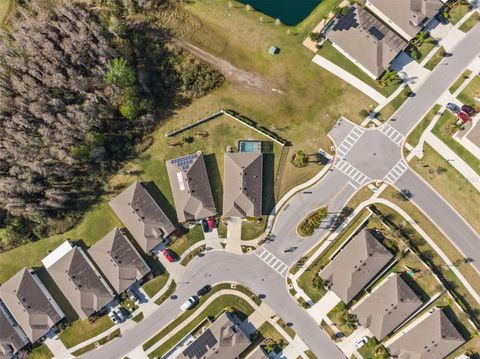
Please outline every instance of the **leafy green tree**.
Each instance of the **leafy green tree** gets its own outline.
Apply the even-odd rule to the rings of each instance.
[[[109,84],[114,84],[121,88],[126,88],[134,85],[136,81],[136,77],[135,72],[125,59],[121,58],[115,58],[108,63],[108,71],[105,77],[105,81]]]
[[[319,32],[311,32],[309,35],[310,39],[315,42],[320,42],[322,39],[322,34]]]
[[[302,167],[306,167],[308,163],[308,158],[306,154],[301,150],[299,150],[293,155],[292,160],[292,164],[296,167],[300,168]]]
[[[76,146],[71,146],[70,151],[72,157],[81,162],[87,162],[90,158],[90,147],[89,145],[84,143]]]
[[[119,110],[122,116],[129,120],[132,120],[136,118],[140,111],[139,99],[134,89],[130,88],[123,91],[123,94],[121,98],[121,102],[119,108]]]

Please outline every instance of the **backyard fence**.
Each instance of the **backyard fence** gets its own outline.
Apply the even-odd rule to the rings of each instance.
[[[232,110],[223,109],[213,114],[191,123],[167,133],[165,137],[170,137],[178,134],[194,127],[214,119],[222,115],[225,115],[264,135],[282,146],[290,146],[291,144],[289,141],[283,138],[272,131],[263,126],[258,126],[257,122],[238,113]]]

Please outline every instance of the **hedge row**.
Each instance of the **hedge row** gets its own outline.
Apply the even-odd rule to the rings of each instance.
[[[298,233],[300,236],[307,237],[311,236],[320,226],[322,221],[328,216],[328,210],[326,207],[322,207],[309,214],[299,225],[297,228]]]

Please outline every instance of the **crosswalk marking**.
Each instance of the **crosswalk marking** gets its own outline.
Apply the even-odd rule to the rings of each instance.
[[[387,174],[384,178],[384,179],[392,184],[408,169],[408,167],[404,162],[403,160],[400,160]]]
[[[382,125],[381,131],[382,133],[396,144],[399,146],[401,146],[405,137],[398,131],[387,123],[383,127]]]
[[[354,127],[349,133],[347,136],[341,143],[338,147],[337,152],[337,156],[341,158],[343,158],[363,134],[366,131],[358,127]]]
[[[263,253],[259,254],[258,252],[254,253],[265,263],[277,273],[281,276],[285,277],[288,266],[282,261],[266,249],[262,248]]]
[[[371,179],[359,170],[350,164],[346,161],[338,161],[335,165],[335,167],[341,171],[353,180],[356,183],[351,183],[354,187],[358,187],[363,185],[371,180]]]

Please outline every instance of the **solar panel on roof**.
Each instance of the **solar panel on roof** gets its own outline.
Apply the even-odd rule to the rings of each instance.
[[[209,349],[213,348],[216,343],[217,345],[217,340],[209,329],[203,333],[191,344],[183,352],[184,355],[191,359],[196,358],[201,358],[207,353]]]

